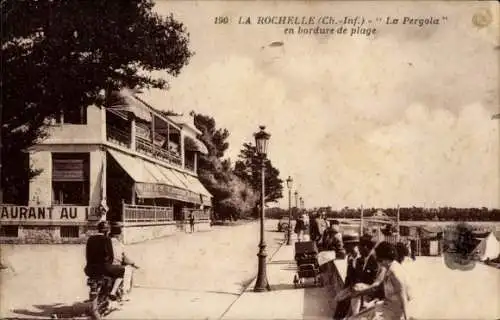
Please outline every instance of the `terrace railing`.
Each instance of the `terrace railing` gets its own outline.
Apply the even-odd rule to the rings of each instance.
[[[118,128],[111,126],[108,125],[106,129],[107,133],[107,139],[108,141],[116,144],[126,148],[130,148],[130,144],[131,140],[130,138],[130,134]]]
[[[206,211],[198,209],[194,209],[184,208],[183,211],[184,216],[184,220],[188,221],[189,220],[189,216],[191,213],[193,214],[196,221],[205,221],[210,220],[210,215],[208,211]]]
[[[182,163],[180,155],[160,147],[156,146],[152,143],[146,140],[136,137],[136,151],[172,164],[180,166]]]
[[[122,204],[123,208],[123,222],[162,222],[173,221],[173,207],[160,207],[156,206],[134,205],[126,204]]]

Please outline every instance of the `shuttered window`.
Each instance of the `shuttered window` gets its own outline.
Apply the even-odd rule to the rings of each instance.
[[[89,154],[80,154],[82,153],[75,154],[71,154],[53,153],[52,158],[53,163],[52,178],[53,181],[88,181],[88,174]]]
[[[89,200],[89,153],[52,153],[52,177],[53,199],[53,204],[64,204],[87,205]]]
[[[54,159],[53,164],[53,181],[85,181],[84,159]]]

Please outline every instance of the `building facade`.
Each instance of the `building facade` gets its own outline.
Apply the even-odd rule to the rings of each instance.
[[[195,217],[197,229],[210,228],[211,196],[197,178],[197,164],[200,153],[207,153],[207,148],[196,137],[200,132],[195,128],[193,116],[170,116],[149,105],[128,90],[110,93],[105,107],[90,106],[70,113],[57,115],[50,120],[49,137],[29,150],[30,165],[41,172],[29,183],[29,202],[24,206],[2,204],[0,219],[1,228],[0,238],[1,242],[51,243],[82,242],[94,230],[98,220],[122,221],[125,226],[123,234],[126,243],[136,242],[183,231],[191,214]],[[103,216],[103,207],[107,213]]]

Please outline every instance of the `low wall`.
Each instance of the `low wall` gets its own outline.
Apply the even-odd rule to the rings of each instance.
[[[11,244],[81,244],[86,243],[88,237],[96,232],[95,222],[90,225],[13,225],[9,226],[14,235],[6,236],[4,231],[0,236],[0,243]],[[125,223],[123,231],[123,237],[126,244],[140,242],[190,231],[189,222],[173,221],[168,222],[154,223]],[[211,230],[210,221],[206,220],[200,220],[195,223],[195,232],[206,231]]]
[[[153,225],[151,224],[130,223],[126,223],[123,229],[123,240],[125,244],[128,244],[140,242],[163,237],[175,234],[177,231],[177,227],[175,222],[164,222],[166,223]]]
[[[190,232],[190,227],[188,222],[180,222],[172,221],[156,224],[126,223],[123,230],[123,239],[125,244],[136,243],[172,235],[181,232]],[[207,221],[196,221],[195,226],[195,232],[211,230],[210,221],[206,220]]]
[[[70,226],[71,229],[61,232],[61,228],[66,228],[69,226],[50,225],[51,226],[37,225],[19,225],[17,228],[17,237],[13,236],[0,236],[0,243],[11,244],[74,244],[85,243],[90,233],[92,233],[87,226]]]

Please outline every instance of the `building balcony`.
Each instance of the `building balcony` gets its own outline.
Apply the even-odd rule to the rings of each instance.
[[[171,151],[169,151],[163,148],[159,147],[148,141],[140,138],[136,138],[136,151],[149,156],[177,166],[182,166],[182,160],[180,155]]]
[[[162,161],[175,166],[182,166],[182,159],[180,154],[173,151],[170,151],[156,145],[151,142],[136,136],[135,151],[148,156]],[[107,125],[107,141],[117,145],[124,148],[132,149],[131,137],[130,133],[121,129]],[[194,165],[191,165],[192,168],[188,168],[189,170],[194,171]]]
[[[130,148],[131,146],[130,133],[120,129],[108,126],[107,129],[107,141],[111,142],[125,148]]]

